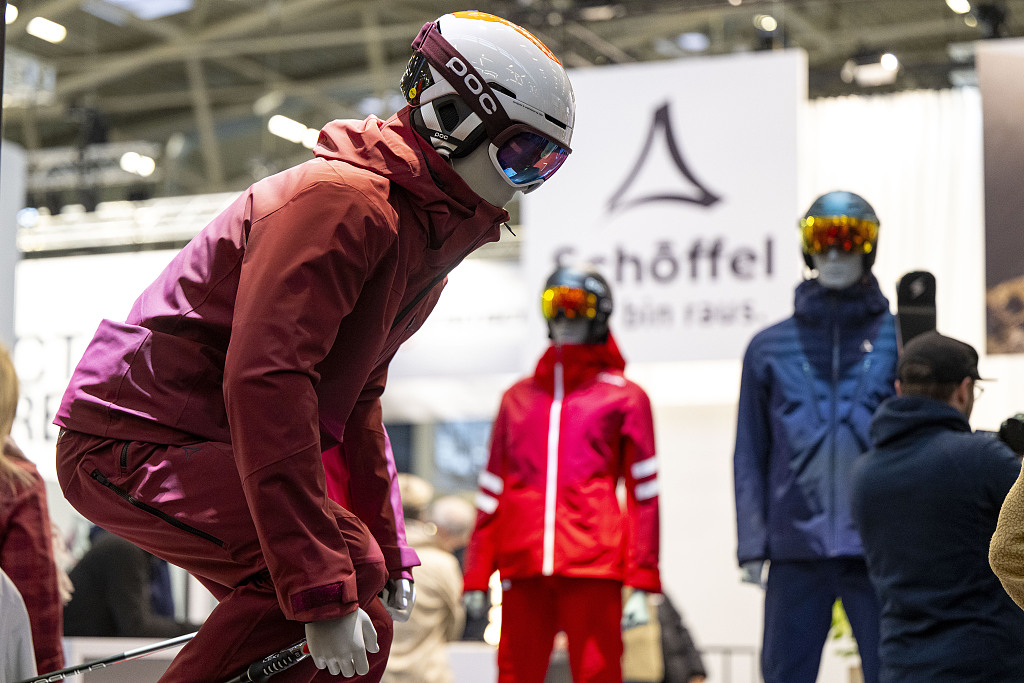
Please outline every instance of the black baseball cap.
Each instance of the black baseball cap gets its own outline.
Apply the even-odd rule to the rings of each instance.
[[[977,367],[979,357],[977,351],[969,344],[943,335],[935,331],[929,331],[913,337],[904,347],[899,361],[897,374],[901,382],[917,382],[960,383],[966,376],[976,380],[982,380]]]

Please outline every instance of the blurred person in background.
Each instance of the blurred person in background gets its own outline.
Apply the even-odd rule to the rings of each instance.
[[[431,503],[434,491],[430,483],[419,477],[400,472],[397,476],[401,496],[407,541],[415,549],[421,564],[414,569],[415,606],[406,622],[395,622],[390,658],[382,679],[382,683],[452,683],[453,679],[446,647],[447,643],[459,639],[464,627],[464,610],[462,604],[462,570],[450,548],[459,542],[459,535],[468,535],[466,514],[453,510],[452,501],[443,499]],[[472,507],[462,501],[470,509],[468,518],[472,521]]]
[[[164,591],[164,562],[126,540],[95,526],[90,534],[91,546],[71,570],[70,577],[76,588],[71,600],[64,608],[64,636],[169,638],[197,631],[200,625],[174,619],[173,597]]]
[[[62,601],[44,481],[33,463],[21,452],[10,435],[18,404],[19,385],[12,359],[4,347],[0,345],[0,439],[3,444],[0,453],[0,568],[8,575],[22,597],[30,618],[37,672],[49,672],[64,667],[64,659],[61,641],[62,633]]]
[[[995,532],[1001,505],[1022,470],[1019,457],[991,432],[973,432],[968,420],[981,389],[977,350],[965,343],[932,331],[914,336],[903,348],[898,368],[897,394],[880,405],[871,422],[872,448],[854,463],[851,498],[852,513],[864,545],[869,574],[882,605],[880,652],[883,683],[1012,683],[1024,681],[1024,614],[1006,594],[989,564],[989,546]]]

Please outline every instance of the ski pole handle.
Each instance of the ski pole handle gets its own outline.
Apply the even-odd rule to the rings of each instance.
[[[244,672],[233,678],[224,683],[254,683],[266,681],[272,676],[293,666],[309,656],[306,640],[304,639],[294,645],[268,656],[261,660],[250,665]]]

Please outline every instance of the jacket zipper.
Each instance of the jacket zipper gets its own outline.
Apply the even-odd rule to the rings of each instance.
[[[542,575],[549,576],[553,575],[555,523],[555,511],[557,499],[558,457],[560,434],[560,417],[564,394],[564,369],[560,359],[554,364],[554,393],[549,416],[545,497],[542,560]]]
[[[139,500],[126,491],[111,482],[98,470],[93,470],[89,475],[131,505],[164,521],[179,529],[213,543],[223,548],[225,543],[217,537],[195,528]],[[122,459],[126,453],[127,443],[125,449],[122,449]]]
[[[830,425],[832,435],[830,447],[830,528],[832,539],[832,554],[836,553],[838,549],[838,538],[836,504],[837,499],[836,488],[836,431],[838,427],[838,412],[837,397],[839,388],[840,360],[840,327],[837,315],[836,304],[833,299],[832,305],[833,309],[831,319],[833,327],[832,366],[832,383],[830,395],[831,413],[831,421]]]

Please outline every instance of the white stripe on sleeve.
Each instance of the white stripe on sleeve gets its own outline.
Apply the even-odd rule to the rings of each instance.
[[[481,492],[478,492],[475,499],[476,507],[481,511],[487,514],[493,514],[498,506],[498,500],[491,496]]]
[[[631,468],[631,473],[634,479],[639,480],[657,473],[657,459],[653,456],[646,459],[635,462]]]
[[[503,480],[504,479],[485,469],[480,472],[478,479],[478,485],[482,488],[499,497],[503,492]]]
[[[636,501],[642,501],[647,500],[658,495],[659,492],[658,479],[653,479],[634,486],[636,487],[634,489]]]

